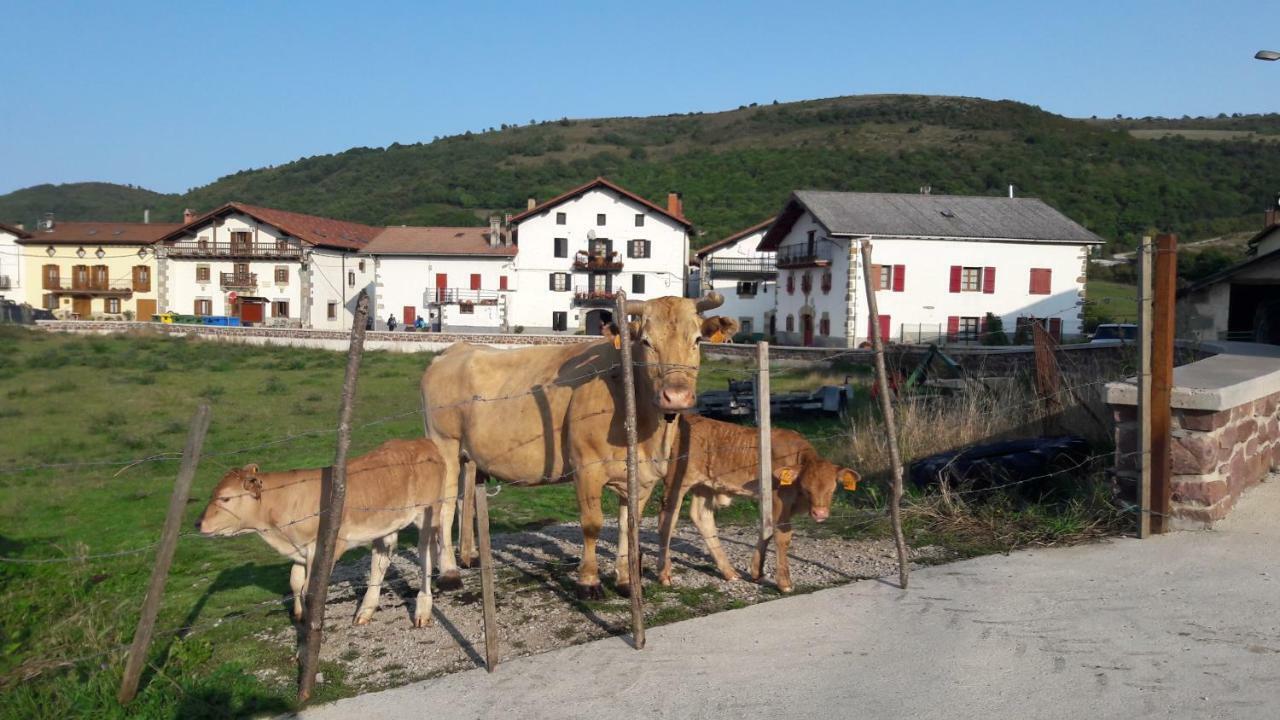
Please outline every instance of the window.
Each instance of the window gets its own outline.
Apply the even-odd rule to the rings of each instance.
[[[948,320],[948,336],[951,341],[973,342],[978,340],[981,329],[981,317],[964,317],[950,316]]]
[[[1031,268],[1030,273],[1030,284],[1029,293],[1039,295],[1047,295],[1051,293],[1051,269],[1045,268]]]
[[[628,257],[633,258],[647,258],[651,257],[651,241],[640,239],[628,241]]]
[[[645,220],[645,216],[641,213],[637,213],[635,216],[635,227],[644,227]]]
[[[272,302],[272,317],[277,318],[289,318],[289,302],[286,300],[277,300]]]
[[[589,248],[589,255],[596,257],[603,257],[608,258],[611,254],[611,240],[604,238],[598,238],[590,241]]]
[[[807,233],[807,248],[806,246],[807,255],[811,257],[816,255],[816,230],[809,230]]]
[[[133,266],[132,289],[138,292],[149,292],[151,288],[150,269],[147,265]]]
[[[878,265],[872,265],[873,284],[878,291],[890,291],[892,288],[892,273],[889,267]]]
[[[276,239],[275,245],[277,252],[287,252],[289,249],[289,244],[287,239],[283,238]],[[363,266],[361,269],[363,270]]]
[[[807,295],[812,291],[812,280],[810,272],[804,272],[801,277],[801,288],[803,293]]]
[[[349,287],[355,287],[356,283],[356,275],[354,271],[348,271],[348,283]]]
[[[828,313],[824,312],[819,321],[819,334],[825,337],[830,335],[830,319]]]
[[[210,280],[210,265],[196,265],[196,282],[201,283],[208,283]]]
[[[557,272],[549,274],[549,286],[551,291],[558,292],[564,292],[569,290],[569,277],[568,273]]]
[[[58,297],[54,294],[50,293],[43,295],[43,308],[49,310],[54,310],[58,309]]]
[[[552,316],[552,331],[567,331],[567,311],[553,311]]]
[[[360,273],[364,273],[366,270],[365,260],[358,260],[358,269]]]
[[[962,267],[961,292],[977,292],[981,290],[981,268],[977,267]]]
[[[744,317],[739,317],[740,333],[749,335],[753,333],[753,322],[752,318]]]
[[[557,212],[556,215],[556,221],[555,221],[557,225],[567,225],[567,216],[565,212]]]
[[[596,219],[596,226],[606,226],[606,214],[602,213],[598,213]]]
[[[567,247],[568,242],[567,238],[554,238],[554,257],[559,258],[568,258]]]
[[[752,298],[756,296],[758,289],[759,283],[752,281],[741,281],[737,283],[737,296],[743,298]]]
[[[209,248],[209,239],[204,236],[199,236],[197,242],[197,247],[200,252],[208,252]]]
[[[473,273],[470,276],[470,290],[477,291],[481,289],[481,274]]]
[[[288,284],[289,278],[289,270],[287,266],[275,266],[274,275],[275,283],[280,284]]]
[[[194,305],[194,314],[201,316],[207,316],[212,315],[212,301],[209,299],[196,299]]]
[[[641,294],[645,293],[645,276],[640,274],[632,274],[632,287],[631,292],[634,294]]]
[[[474,303],[468,301],[464,301],[459,303],[459,314],[474,314]]]
[[[832,285],[832,274],[829,270],[824,272],[821,278],[821,288],[823,293],[826,294],[830,292]]]
[[[104,298],[104,311],[109,314],[119,314],[121,311],[121,302],[119,298]]]
[[[43,265],[43,289],[59,289],[60,285],[60,270],[58,265],[53,264]]]
[[[88,266],[82,265],[77,265],[73,267],[73,276],[72,280],[73,288],[86,288],[89,284],[89,270]]]
[[[95,265],[92,270],[92,287],[98,289],[103,289],[107,288],[109,283],[108,278],[108,269],[106,265]]]
[[[508,290],[508,276],[503,275],[499,277],[499,290]]]
[[[950,279],[950,292],[954,293],[961,292],[981,292],[985,294],[992,294],[995,290],[995,267],[973,267],[951,266]]]
[[[610,281],[611,275],[604,273],[592,273],[590,276],[590,286],[592,291],[598,293],[606,293],[611,292]]]
[[[794,316],[787,314],[785,322],[785,328],[787,333],[794,332]]]
[[[337,309],[338,303],[335,301],[329,301],[327,304],[327,320],[337,320]]]

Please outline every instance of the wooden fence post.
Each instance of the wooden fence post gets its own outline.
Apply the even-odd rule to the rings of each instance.
[[[304,612],[304,635],[298,696],[299,702],[307,702],[314,688],[322,641],[326,599],[332,568],[336,560],[335,547],[345,505],[347,463],[355,392],[363,351],[370,298],[366,291],[360,291],[357,301],[342,391],[337,434],[337,445],[333,467],[322,475],[321,501],[315,555],[311,558]]]
[[[1151,535],[1151,493],[1152,471],[1151,438],[1152,382],[1153,260],[1155,248],[1150,237],[1144,237],[1138,250],[1139,270],[1139,313],[1138,334],[1139,346],[1137,418],[1138,432],[1138,456],[1139,480],[1137,498],[1139,513],[1137,534],[1140,539]]]
[[[637,470],[637,430],[634,370],[625,292],[619,291],[616,298],[615,311],[621,357],[627,446],[626,460],[627,470],[627,500],[628,518],[627,527],[619,529],[619,533],[626,532],[629,546],[628,567],[633,635],[633,645],[637,650],[644,648],[645,640],[643,609],[643,583],[641,575],[641,550],[639,540],[640,509]]]
[[[880,336],[876,290],[872,279],[871,242],[864,240],[861,247],[862,267],[866,287],[869,318],[869,329],[874,351],[880,402],[885,425],[887,443],[889,448],[892,476],[892,486],[890,508],[891,519],[899,563],[900,587],[906,590],[908,583],[908,564],[907,551],[901,523],[900,503],[903,492],[903,472],[897,440],[896,422],[886,368],[883,342]]]
[[[1177,244],[1176,235],[1164,234],[1157,236],[1155,245],[1152,338],[1151,418],[1150,422],[1151,472],[1151,528],[1153,533],[1163,533],[1169,530],[1168,518],[1171,508],[1171,397],[1173,369]]]
[[[490,525],[485,484],[487,476],[478,469],[467,478],[473,482],[474,513],[478,532],[479,548],[479,561],[481,570],[486,666],[488,672],[493,672],[499,662],[498,639],[498,629],[496,621],[496,608],[495,585],[490,533]]]
[[[159,546],[139,620],[129,652],[126,666],[117,700],[122,704],[128,703],[135,697],[142,670],[145,663],[168,574],[176,548],[179,532],[210,420],[210,408],[208,402],[201,402],[192,418],[179,472],[169,504]]]
[[[769,342],[761,340],[757,344],[756,412],[759,437],[759,478],[760,498],[759,502],[760,514],[760,545],[763,549],[761,555],[759,568],[763,573],[763,567],[768,551],[768,544],[773,534],[772,462],[771,441],[771,404],[769,353]]]

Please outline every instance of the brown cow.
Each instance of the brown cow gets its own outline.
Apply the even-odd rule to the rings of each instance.
[[[684,495],[692,492],[689,513],[723,577],[730,581],[740,578],[721,548],[714,520],[714,507],[726,507],[734,496],[759,497],[759,430],[697,416],[684,416],[680,423],[680,443],[665,479],[658,580],[665,586],[671,583],[670,543]],[[857,472],[826,462],[798,432],[776,428],[772,431],[773,519],[777,553],[776,584],[783,593],[792,591],[787,554],[792,536],[791,515],[806,511],[819,524],[827,519],[838,481],[852,491],[859,479]],[[750,571],[756,581],[762,576],[767,543],[757,543]]]
[[[368,624],[378,603],[382,579],[390,563],[399,530],[414,523],[419,529],[419,556],[423,578],[412,623],[419,628],[430,624],[432,603],[430,583],[431,555],[428,545],[442,529],[432,525],[441,504],[449,505],[453,499],[442,497],[444,463],[434,444],[426,439],[387,441],[371,452],[348,461],[347,490],[334,559],[351,547],[373,543],[369,584],[354,621],[358,625]],[[227,472],[215,488],[211,499],[195,526],[204,536],[223,537],[257,532],[274,550],[294,561],[290,575],[294,619],[302,620],[303,595],[313,559],[319,522],[322,474],[330,469],[307,469],[262,473],[255,463]]]
[[[446,494],[454,494],[461,462],[474,463],[478,471],[505,482],[525,486],[575,482],[585,544],[578,572],[578,592],[585,597],[602,596],[594,548],[603,523],[601,498],[606,485],[626,499],[626,449],[619,349],[609,339],[594,343],[504,350],[462,343],[449,348],[428,367],[421,382],[426,433],[439,447],[446,464]],[[663,475],[676,436],[675,413],[694,405],[703,312],[720,305],[724,298],[714,293],[698,301],[673,297],[628,302],[627,314],[637,319],[626,325],[634,352],[640,496],[640,508]],[[616,566],[619,592],[629,593],[626,532],[621,532]],[[440,562],[442,582],[450,572],[457,578],[447,531],[442,535]],[[453,509],[446,504],[439,520],[449,528]],[[620,506],[620,528],[627,527],[627,505]],[[462,527],[464,556],[471,528]]]

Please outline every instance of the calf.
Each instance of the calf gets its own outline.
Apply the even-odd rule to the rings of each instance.
[[[435,445],[428,439],[387,441],[369,453],[349,460],[347,467],[347,492],[334,555],[336,560],[347,548],[372,543],[370,582],[354,620],[356,625],[368,624],[377,605],[382,580],[392,558],[399,530],[412,524],[418,526],[422,582],[412,623],[419,628],[430,624],[432,603],[430,584],[432,542],[438,543],[439,524],[434,521],[442,502],[453,502],[441,497],[444,464]],[[224,474],[195,527],[207,537],[225,537],[255,532],[275,550],[294,562],[290,574],[294,619],[302,620],[303,598],[315,551],[319,520],[322,475],[331,469],[307,469],[262,473],[254,463]]]
[[[671,583],[670,543],[684,495],[692,492],[689,514],[726,581],[739,578],[720,545],[714,520],[714,507],[726,507],[734,496],[759,497],[759,430],[697,416],[685,416],[681,418],[678,450],[665,478],[664,505],[662,513],[659,581],[665,586]],[[787,555],[792,535],[791,517],[794,513],[807,511],[816,522],[826,521],[838,480],[849,490],[854,490],[859,479],[857,472],[826,462],[798,432],[776,428],[772,432],[773,517],[777,556],[776,584],[783,593],[792,591]],[[762,576],[767,540],[756,546],[750,571],[756,581]]]

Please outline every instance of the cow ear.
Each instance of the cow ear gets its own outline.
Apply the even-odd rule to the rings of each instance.
[[[701,335],[705,341],[717,344],[731,342],[733,335],[737,332],[739,325],[735,319],[723,316],[706,317],[701,326]]]
[[[837,478],[846,490],[851,492],[856,490],[858,483],[861,479],[858,473],[848,468],[840,468],[837,472]]]
[[[244,489],[256,499],[260,499],[262,491],[262,480],[257,476],[256,472],[257,465],[253,466],[255,472],[252,474],[247,473],[243,475],[242,484]]]
[[[773,478],[782,486],[789,486],[794,484],[799,475],[800,468],[796,466],[781,465],[773,468]]]
[[[639,342],[641,335],[641,323],[637,321],[632,321],[627,323],[628,327],[629,336],[632,342]]]
[[[247,475],[257,475],[259,471],[259,466],[255,463],[251,463],[243,466],[243,473]]]

